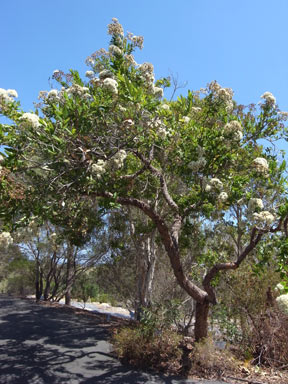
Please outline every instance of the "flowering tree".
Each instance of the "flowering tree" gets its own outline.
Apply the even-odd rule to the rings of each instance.
[[[212,281],[222,271],[237,269],[263,238],[282,230],[286,231],[288,208],[283,197],[285,190],[284,180],[285,162],[278,162],[274,142],[285,134],[283,122],[287,116],[278,110],[274,96],[268,92],[264,93],[261,104],[244,109],[233,101],[233,91],[214,82],[198,92],[188,91],[187,95],[170,102],[163,99],[164,90],[169,84],[169,78],[155,81],[152,63],[137,64],[132,54],[136,47],[142,48],[144,38],[130,34],[124,36],[123,27],[114,18],[107,28],[112,40],[108,51],[102,49],[89,57],[86,62],[90,68],[86,73],[87,80],[82,80],[77,71],[71,70],[68,75],[56,69],[52,76],[60,86],[47,92],[39,92],[40,103],[35,113],[23,112],[14,100],[17,95],[15,91],[2,89],[0,93],[1,111],[13,123],[1,125],[0,137],[6,148],[6,155],[1,159],[2,169],[10,171],[25,191],[25,198],[11,201],[8,208],[4,206],[2,216],[6,221],[17,213],[18,220],[31,214],[48,217],[55,221],[66,200],[81,199],[85,207],[85,201],[97,200],[99,207],[105,211],[123,206],[136,207],[148,216],[157,229],[178,283],[196,302],[195,337],[200,339],[206,336],[209,305],[217,303]],[[215,226],[224,223],[227,230],[223,238],[228,246],[212,257],[207,252],[195,261],[204,266],[201,285],[195,283],[183,269],[180,256],[186,248],[188,239],[194,221]],[[268,145],[259,144],[260,139]]]

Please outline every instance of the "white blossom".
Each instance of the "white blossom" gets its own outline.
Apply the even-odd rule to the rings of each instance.
[[[126,61],[126,63],[129,65],[133,65],[131,66],[136,67],[138,65],[134,58],[135,57],[131,54],[127,55],[124,56],[126,57],[124,57]]]
[[[109,48],[109,52],[110,54],[116,56],[114,55],[118,55],[118,56],[122,54],[122,51],[118,46],[114,45],[110,45]]]
[[[103,82],[103,87],[108,90],[114,94],[118,95],[118,85],[117,81],[111,78],[105,78],[105,80]]]
[[[140,49],[144,48],[143,47],[144,40],[143,36],[138,36],[134,35],[130,32],[128,32],[127,37],[133,44],[133,46],[138,47]]]
[[[268,211],[263,211],[259,213],[254,213],[253,215],[253,219],[257,222],[265,224],[270,225],[274,222],[275,218],[273,214]]]
[[[24,113],[19,119],[19,120],[24,122],[20,124],[28,124],[32,126],[33,128],[37,128],[41,125],[39,120],[39,116],[33,113]]]
[[[163,89],[159,87],[154,87],[153,89],[153,93],[156,98],[161,99],[163,97],[164,93]]]
[[[238,141],[242,139],[243,137],[242,131],[243,129],[241,125],[237,120],[234,120],[224,125],[224,131],[226,134],[233,135],[233,139]]]
[[[264,173],[265,174],[269,172],[269,168],[267,160],[264,158],[259,158],[261,157],[254,159],[252,163],[253,167],[260,173]]]
[[[168,132],[164,126],[162,126],[158,129],[158,133],[157,131],[159,137],[163,139],[165,139],[168,133]]]
[[[90,80],[90,82],[91,84],[96,87],[99,86],[100,86],[101,82],[101,80],[97,77],[93,78]]]
[[[182,119],[186,125],[187,124],[191,121],[189,120],[191,120],[190,117],[186,116],[183,116]]]
[[[273,94],[269,92],[266,92],[260,97],[265,100],[265,103],[271,105],[271,106],[275,106],[276,104],[276,99],[273,95]]]
[[[170,110],[170,106],[167,104],[163,104],[159,107],[163,110],[168,110],[166,111]]]
[[[264,205],[262,200],[258,198],[252,198],[251,200],[250,198],[248,205],[248,209],[250,212],[254,212],[256,209],[260,209],[260,210],[264,208]]]
[[[208,192],[210,192],[212,190],[212,186],[209,184],[208,183],[205,187],[205,191]]]
[[[72,86],[66,89],[66,93],[69,95],[77,96],[86,98],[89,97],[90,97],[89,90],[89,88],[88,87],[84,87],[77,84],[73,84]]]
[[[92,164],[91,169],[92,173],[96,175],[97,178],[101,178],[101,176],[105,173],[106,169],[105,170],[106,164],[106,162],[104,160],[100,159],[97,162],[97,163]]]
[[[5,158],[0,154],[0,164],[4,162]]]
[[[228,194],[225,192],[221,192],[218,196],[218,200],[222,202],[223,202],[227,201],[228,197]]]
[[[123,121],[123,126],[126,128],[132,128],[134,125],[134,121],[131,119],[127,119]]]
[[[124,150],[120,150],[114,155],[112,161],[113,159],[113,164],[116,168],[117,169],[122,168],[124,164],[124,160],[126,159],[127,155],[126,151]]]
[[[2,88],[0,88],[0,104],[4,102],[5,103],[9,102],[13,102],[15,100],[12,98],[18,97],[18,95],[16,91],[11,89],[6,90]]]
[[[213,178],[211,179],[209,184],[213,187],[217,189],[222,189],[223,187],[223,183],[217,178]]]
[[[7,92],[7,93],[10,97],[17,98],[18,98],[18,94],[16,90],[12,89],[8,89]]]
[[[92,78],[94,77],[94,71],[90,70],[88,70],[87,72],[86,70],[85,76],[91,79]]]
[[[215,97],[221,100],[225,103],[225,108],[228,113],[231,113],[233,110],[233,90],[230,88],[224,88],[219,85],[216,81],[213,82],[209,84],[209,89],[214,93]]]
[[[197,113],[201,111],[201,108],[199,107],[192,107],[191,110],[192,113]]]
[[[124,34],[123,28],[121,24],[119,23],[117,18],[112,18],[112,24],[111,22],[108,26],[108,34],[116,36],[118,35],[123,36]]]
[[[288,294],[283,294],[285,295],[281,295],[276,298],[276,302],[280,310],[284,313],[288,315]]]
[[[282,283],[278,283],[275,288],[274,290],[280,292],[280,293],[284,291],[284,287]]]
[[[107,78],[113,78],[113,72],[112,72],[109,70],[106,69],[102,70],[99,74],[99,79],[102,80],[106,79]]]
[[[7,247],[13,243],[13,239],[10,233],[8,232],[2,232],[0,235],[0,247],[9,248]]]

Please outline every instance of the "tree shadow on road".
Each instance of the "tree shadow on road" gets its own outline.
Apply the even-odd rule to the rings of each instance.
[[[103,317],[78,315],[71,311],[66,311],[62,308],[44,307],[24,300],[14,299],[5,299],[0,296],[0,383],[6,384],[45,383],[83,383],[87,384],[98,383],[109,384],[124,383],[172,383],[174,379],[159,376],[154,380],[154,376],[134,370],[129,367],[123,366],[111,354],[110,346],[107,342],[110,336],[108,330],[103,327]],[[186,382],[181,380],[176,383]]]

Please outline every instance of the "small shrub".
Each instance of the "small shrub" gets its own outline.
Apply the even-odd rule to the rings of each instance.
[[[287,328],[288,320],[288,315],[276,310],[277,309],[273,308],[268,310],[255,321],[255,329],[251,337],[251,341],[250,341],[254,357],[253,363],[257,365],[263,365],[273,367],[287,366],[288,358],[288,326]]]
[[[159,332],[155,331],[154,334],[147,332],[147,328],[141,324],[134,328],[128,327],[123,328],[116,333],[113,337],[113,342],[116,353],[121,360],[132,365],[142,368],[151,368],[159,371],[163,371],[173,373],[178,373],[181,367],[181,356],[182,358],[181,342],[183,338],[175,332],[167,329]]]
[[[236,368],[237,364],[236,360],[232,357],[230,352],[227,350],[221,350],[217,349],[215,345],[211,336],[210,336],[205,339],[195,344],[193,350],[190,355],[190,358],[192,362],[192,366],[196,366],[201,367],[205,370],[219,370],[223,371],[228,370],[233,370]]]

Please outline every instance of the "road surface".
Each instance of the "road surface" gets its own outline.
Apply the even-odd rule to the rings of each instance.
[[[225,384],[217,381],[202,381],[184,380],[173,377],[159,376],[141,372],[122,365],[111,353],[111,346],[107,341],[109,337],[109,333],[103,322],[103,317],[87,316],[75,313],[75,311],[38,305],[29,300],[23,300],[0,295],[0,383],[7,384],[69,384],[76,384],[80,383],[91,384],[121,384],[161,383],[176,384]]]

